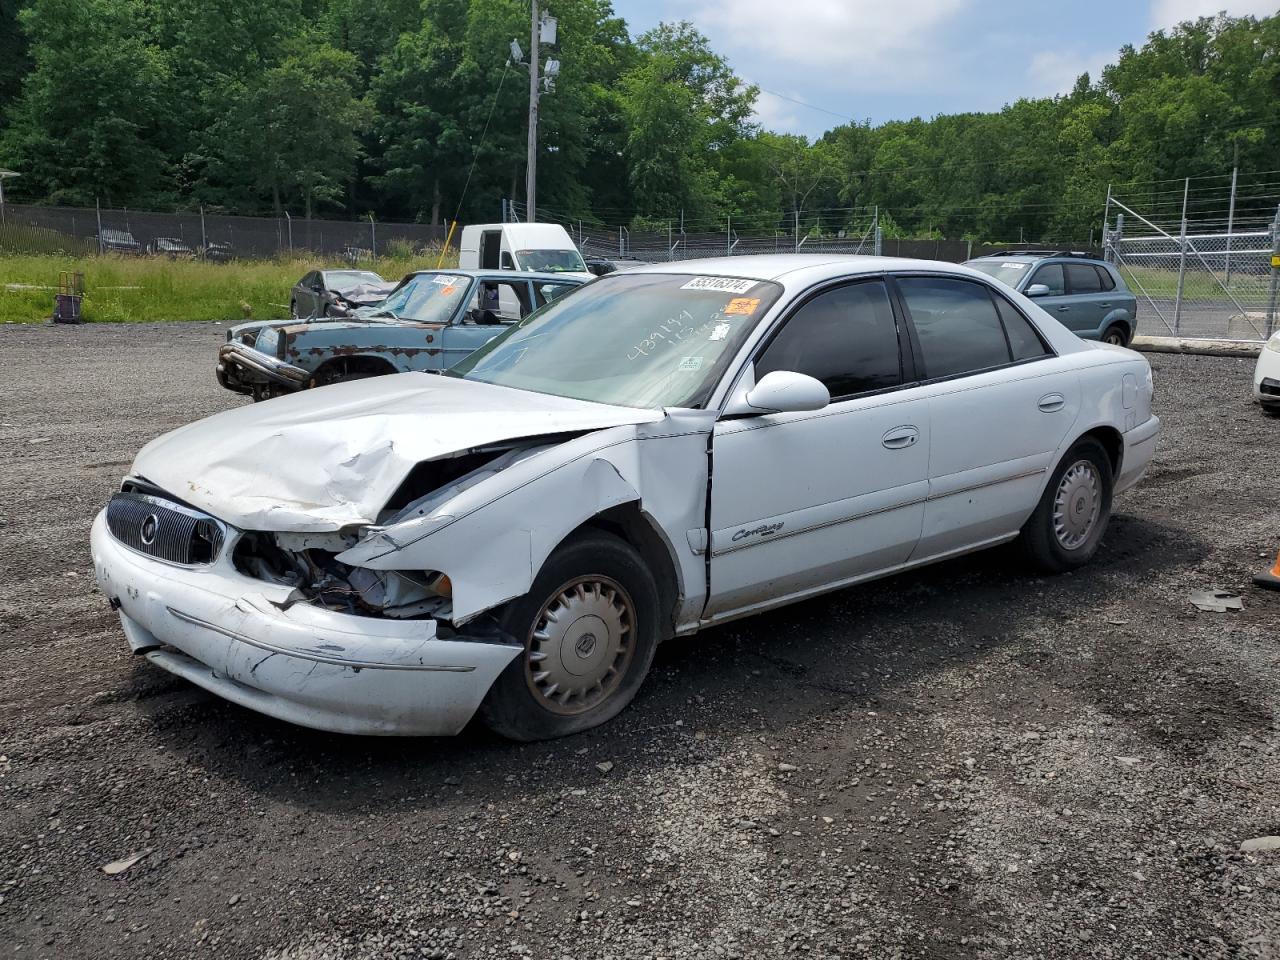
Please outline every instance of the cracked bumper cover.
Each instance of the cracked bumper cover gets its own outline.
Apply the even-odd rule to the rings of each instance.
[[[118,604],[122,627],[132,649],[163,668],[237,704],[295,724],[333,732],[382,735],[452,735],[464,728],[497,676],[520,651],[519,646],[485,640],[439,639],[432,620],[401,621],[343,614],[298,603],[283,611],[279,606],[289,589],[247,578],[233,568],[225,552],[211,567],[182,568],[135,553],[110,536],[103,512],[92,523],[91,540],[96,579],[103,593]]]
[[[236,389],[236,385],[243,385],[268,383],[291,390],[301,390],[311,378],[311,372],[263,353],[244,343],[232,341],[221,346],[215,372],[218,382],[225,388]]]

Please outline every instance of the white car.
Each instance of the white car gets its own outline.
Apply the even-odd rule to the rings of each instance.
[[[660,640],[1020,537],[1038,569],[1061,572],[1089,561],[1107,526],[1114,495],[1139,481],[1151,459],[1159,430],[1148,362],[1128,349],[1080,340],[1031,302],[977,271],[942,263],[877,258],[779,255],[654,265],[603,277],[538,311],[441,376],[415,372],[348,383],[232,410],[179,429],[148,444],[91,532],[96,575],[135,653],[233,702],[307,727],[368,734],[453,734],[478,711],[494,731],[519,740],[566,735],[609,720],[635,696]]]
[[[1280,416],[1280,331],[1277,331],[1263,346],[1256,365],[1253,385],[1255,398],[1259,400],[1263,410],[1271,415]]]

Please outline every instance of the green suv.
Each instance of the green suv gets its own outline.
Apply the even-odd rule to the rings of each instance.
[[[1085,254],[1061,251],[1017,250],[992,254],[967,261],[965,265],[995,278],[1027,297],[1080,337],[1125,346],[1131,341],[1136,327],[1136,300],[1113,265]]]

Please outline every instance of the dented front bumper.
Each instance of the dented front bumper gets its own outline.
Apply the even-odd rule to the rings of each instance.
[[[226,549],[213,564],[203,567],[178,567],[135,552],[114,538],[107,528],[104,510],[92,523],[91,542],[97,584],[119,611],[123,629],[132,649],[161,667],[237,704],[301,726],[342,733],[388,735],[450,735],[459,732],[473,715],[494,680],[521,650],[511,643],[439,638],[434,620],[395,620],[345,614],[300,603],[283,607],[289,588],[250,579],[233,568]]]
[[[247,344],[237,341],[231,341],[220,347],[215,376],[222,387],[244,393],[254,385],[268,385],[293,391],[300,390],[306,386],[312,375],[310,371],[268,355]]]

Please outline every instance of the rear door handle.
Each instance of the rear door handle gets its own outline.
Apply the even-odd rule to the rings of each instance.
[[[913,446],[919,438],[919,433],[916,427],[909,425],[892,428],[882,438],[882,445],[889,449],[901,449]]]
[[[1040,399],[1038,403],[1038,407],[1042,412],[1049,413],[1057,412],[1063,409],[1066,403],[1064,395],[1054,393],[1045,396]]]

